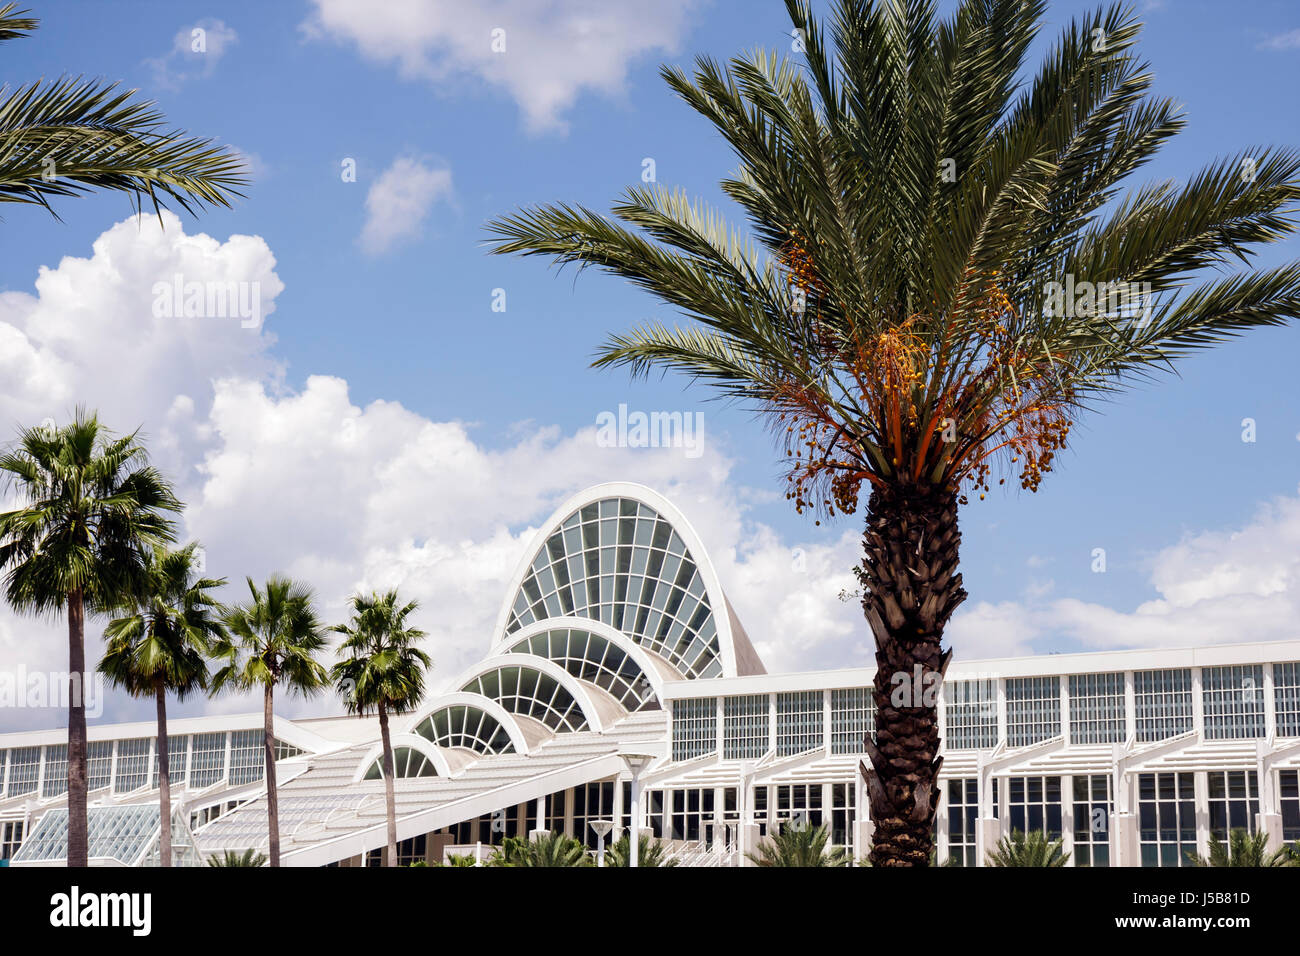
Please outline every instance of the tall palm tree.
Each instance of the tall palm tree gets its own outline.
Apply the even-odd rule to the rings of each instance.
[[[389,725],[389,715],[408,713],[420,703],[424,694],[424,676],[431,663],[429,656],[415,644],[425,637],[425,632],[406,625],[407,618],[419,607],[416,601],[401,603],[395,589],[382,594],[356,595],[351,599],[352,618],[349,624],[332,626],[330,630],[345,636],[338,649],[343,659],[333,667],[330,676],[342,695],[349,712],[362,714],[377,711],[383,748],[382,771],[386,798],[388,866],[397,866],[397,839],[393,753]]]
[[[173,539],[172,521],[166,515],[181,508],[168,483],[149,463],[137,433],[114,438],[93,413],[79,409],[67,425],[23,429],[14,447],[0,456],[0,479],[19,496],[18,508],[0,515],[0,564],[8,603],[17,611],[44,616],[67,615],[69,659],[68,780],[68,865],[85,867],[88,863],[87,798],[87,747],[85,705],[85,616],[109,610],[140,587],[148,547]]]
[[[1084,409],[1196,349],[1300,315],[1300,262],[1252,270],[1250,256],[1293,232],[1300,189],[1300,153],[1263,147],[1213,162],[1182,185],[1167,181],[1120,192],[1120,184],[1185,125],[1173,101],[1148,95],[1152,76],[1133,48],[1141,27],[1127,7],[1109,6],[1069,24],[1029,80],[1021,82],[1045,0],[965,0],[944,20],[934,0],[838,0],[827,25],[812,18],[807,0],[785,0],[798,38],[793,58],[758,52],[723,65],[701,57],[692,76],[668,66],[661,73],[675,93],[709,121],[739,156],[739,171],[720,186],[747,216],[750,236],[728,226],[719,213],[658,186],[630,188],[608,217],[568,203],[533,207],[489,223],[492,249],[598,268],[628,279],[692,320],[686,327],[653,323],[607,340],[594,364],[679,372],[764,415],[783,444],[789,466],[787,495],[801,513],[855,515],[866,498],[860,600],[876,644],[877,741],[866,743],[873,865],[926,865],[933,845],[939,763],[936,694],[951,655],[941,644],[946,623],[966,596],[959,570],[958,508],[970,491],[987,492],[999,461],[1025,490],[1036,490]],[[1199,272],[1245,262],[1236,273],[1205,279]]]
[[[166,821],[171,820],[170,768],[166,700],[169,691],[181,699],[206,688],[208,681],[208,658],[213,642],[222,636],[221,606],[209,592],[224,585],[225,580],[200,577],[195,573],[197,542],[173,551],[156,544],[148,556],[140,591],[127,596],[118,610],[126,613],[111,620],[105,631],[108,646],[98,668],[114,684],[136,697],[155,697],[157,717],[157,755],[161,828],[160,866],[172,866],[171,830]]]
[[[829,832],[827,826],[795,826],[791,825],[772,835],[757,846],[756,852],[746,855],[754,865],[762,867],[839,867],[848,865],[849,859],[847,852],[842,846],[828,846]]]
[[[1039,867],[1058,868],[1067,866],[1071,854],[1063,852],[1063,838],[1049,840],[1043,831],[1032,831],[1027,834],[1015,829],[1010,835],[1000,839],[996,847],[988,852],[986,865],[992,867]]]
[[[165,126],[165,119],[152,102],[140,100],[134,90],[120,90],[117,84],[67,75],[55,81],[37,81],[13,88],[0,86],[0,201],[41,205],[57,217],[50,200],[100,189],[127,193],[138,207],[147,195],[156,213],[170,200],[192,214],[206,205],[228,206],[248,180],[242,159],[232,150]],[[0,7],[0,43],[25,37],[40,24],[11,2]]]
[[[1208,843],[1208,856],[1203,858],[1189,853],[1193,865],[1200,867],[1300,867],[1300,846],[1285,844],[1274,852],[1267,849],[1268,835],[1262,831],[1252,834],[1243,828],[1236,828],[1229,833],[1227,842],[1221,839],[1217,833],[1211,832]]]
[[[280,844],[273,716],[274,692],[277,685],[308,698],[328,685],[328,671],[315,657],[327,645],[323,626],[318,619],[311,589],[288,578],[272,575],[261,590],[250,577],[247,581],[251,600],[228,610],[222,618],[226,634],[214,644],[214,657],[225,662],[214,674],[211,685],[213,695],[228,689],[244,691],[260,689],[263,695],[265,780],[267,792],[269,855],[270,867],[280,866]]]

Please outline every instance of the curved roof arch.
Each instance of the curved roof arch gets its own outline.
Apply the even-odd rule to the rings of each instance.
[[[407,733],[393,734],[390,741],[395,755],[399,749],[409,749],[417,751],[429,759],[434,766],[438,776],[449,777],[453,774],[446,758],[432,742],[420,736]],[[377,759],[382,759],[383,747],[381,741],[367,749],[363,758],[357,765],[352,778],[354,783],[363,780],[367,772],[374,764]],[[398,773],[397,778],[402,779],[402,775]]]
[[[567,499],[538,530],[516,566],[494,629],[494,650],[510,644],[518,631],[534,622],[562,617],[582,617],[602,621],[670,661],[683,677],[692,678],[764,673],[763,667],[730,606],[703,543],[685,516],[669,500],[646,486],[630,482],[613,482],[593,486]]]
[[[449,721],[448,740],[460,740],[464,743],[443,743],[439,740],[432,741],[439,746],[463,746],[480,753],[497,753],[512,752],[524,755],[530,753],[527,737],[515,719],[515,715],[493,699],[479,694],[456,691],[439,695],[427,706],[421,709],[405,729],[405,733],[428,739],[419,728],[427,721],[432,721],[438,713],[459,708],[481,714],[483,719],[477,723],[467,715],[465,721]],[[496,736],[495,727],[499,727],[510,741],[508,750],[490,746]],[[484,747],[474,746],[470,740],[482,741]]]
[[[462,693],[480,695],[495,701],[506,710],[539,720],[555,732],[590,730],[601,732],[607,728],[601,707],[588,689],[561,666],[547,659],[528,654],[504,653],[488,657],[457,678],[455,684]],[[512,683],[516,678],[511,672],[518,669],[517,683]],[[536,677],[528,675],[524,671],[531,671]]]
[[[680,676],[668,661],[638,644],[622,632],[596,619],[581,617],[561,617],[537,621],[512,633],[504,646],[509,653],[521,653],[545,658],[559,664],[576,677],[599,686],[617,700],[629,711],[661,706],[665,682]],[[637,687],[643,676],[645,687]]]

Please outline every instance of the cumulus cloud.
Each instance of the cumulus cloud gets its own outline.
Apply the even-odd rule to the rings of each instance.
[[[1265,38],[1259,45],[1259,48],[1276,51],[1282,51],[1300,49],[1300,29],[1295,29]]]
[[[239,40],[236,31],[219,19],[205,18],[178,30],[173,39],[172,47],[165,55],[144,61],[153,70],[155,85],[167,89],[176,90],[191,78],[211,76],[224,54]]]
[[[412,157],[399,157],[371,185],[366,198],[366,218],[359,240],[364,251],[372,255],[383,254],[400,242],[419,237],[432,205],[437,201],[450,199],[452,192],[452,178],[450,168],[427,165]]]
[[[644,55],[675,52],[698,0],[664,0],[651,6],[635,0],[480,0],[470,5],[447,0],[392,0],[384,5],[384,16],[377,18],[369,0],[315,0],[315,13],[304,26],[309,36],[326,36],[356,44],[363,56],[378,62],[395,63],[402,76],[444,85],[450,80],[469,76],[504,90],[517,102],[528,128],[534,132],[563,129],[562,115],[584,91],[616,93],[623,89],[629,67]]]

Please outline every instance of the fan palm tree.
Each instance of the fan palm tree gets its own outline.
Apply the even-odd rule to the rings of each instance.
[[[1063,852],[1063,839],[1049,840],[1043,831],[1033,831],[1027,834],[1016,829],[1010,835],[999,840],[997,847],[988,853],[986,865],[993,867],[1047,867],[1054,868],[1067,866],[1070,854]]]
[[[221,636],[220,605],[209,592],[224,585],[224,579],[200,578],[195,574],[197,543],[191,543],[174,551],[157,544],[148,556],[140,592],[127,597],[120,609],[127,613],[110,621],[105,631],[107,647],[98,669],[115,685],[138,697],[154,696],[156,702],[160,819],[171,820],[171,807],[166,699],[169,692],[181,699],[206,688],[208,681],[207,656],[214,640]],[[160,866],[172,866],[170,826],[161,827]]]
[[[249,578],[250,601],[228,610],[223,617],[225,633],[214,645],[213,656],[224,663],[214,674],[210,689],[214,695],[226,689],[245,691],[260,689],[263,695],[265,780],[267,790],[269,866],[280,866],[280,845],[273,717],[274,691],[277,685],[308,698],[328,685],[328,671],[315,657],[326,645],[323,626],[318,619],[311,589],[281,576],[271,576],[261,589]]]
[[[247,849],[242,854],[232,850],[227,850],[220,855],[210,857],[207,862],[209,867],[260,867],[265,865],[267,861],[267,856],[253,849]]]
[[[407,618],[419,607],[415,601],[401,603],[396,589],[382,594],[356,595],[350,600],[353,612],[350,624],[332,626],[330,630],[345,636],[338,649],[343,659],[333,667],[330,676],[342,695],[349,712],[363,714],[375,711],[378,715],[383,750],[382,765],[387,818],[387,858],[391,867],[397,864],[397,839],[393,751],[391,745],[389,715],[408,713],[420,703],[424,694],[424,674],[431,664],[429,656],[415,645],[426,636],[424,631],[407,626]]]
[[[113,438],[93,414],[79,409],[70,424],[23,429],[15,445],[0,457],[0,479],[19,496],[19,507],[0,515],[0,571],[4,571],[5,597],[16,611],[44,616],[67,615],[69,657],[68,778],[68,866],[87,866],[87,747],[85,705],[85,617],[117,606],[128,594],[137,593],[144,576],[145,554],[152,545],[173,539],[172,521],[166,515],[181,508],[166,480],[151,466],[137,433]]]
[[[500,849],[491,858],[488,865],[514,867],[585,867],[593,864],[582,841],[559,832],[548,832],[529,839],[518,837],[507,838]]]
[[[1066,27],[1037,70],[1022,82],[1045,0],[964,0],[943,20],[934,0],[837,0],[828,24],[813,19],[807,0],[785,0],[797,37],[794,59],[760,51],[722,65],[700,57],[692,75],[665,66],[663,78],[737,152],[740,170],[720,185],[748,219],[748,236],[701,203],[656,186],[630,188],[607,216],[570,203],[532,207],[489,223],[492,252],[544,256],[559,265],[593,266],[631,281],[691,320],[685,325],[648,324],[607,340],[594,364],[627,367],[635,377],[670,369],[758,412],[774,429],[788,460],[787,496],[801,513],[855,515],[866,499],[860,600],[876,644],[877,741],[867,743],[873,865],[927,865],[939,793],[937,691],[951,654],[941,645],[946,623],[966,596],[959,570],[958,510],[970,491],[988,492],[999,462],[1029,491],[1036,490],[1084,409],[1200,348],[1300,315],[1300,262],[1252,270],[1251,255],[1293,232],[1300,189],[1300,153],[1263,147],[1212,162],[1184,184],[1165,182],[1120,192],[1121,183],[1185,125],[1173,101],[1148,95],[1152,76],[1133,48],[1141,26],[1122,5],[1099,9]],[[1244,261],[1242,270],[1207,280],[1197,274]]]
[[[668,857],[668,848],[663,842],[646,833],[640,833],[638,843],[638,867],[677,867],[679,862]],[[630,867],[630,836],[626,833],[606,848],[605,865],[611,867]]]
[[[138,208],[146,195],[157,213],[170,200],[192,214],[206,205],[228,206],[248,180],[242,159],[232,150],[165,126],[165,119],[152,102],[140,100],[134,90],[121,90],[116,83],[66,76],[54,81],[37,81],[13,88],[0,86],[0,201],[41,205],[57,217],[50,200],[100,189],[127,193]],[[0,6],[0,42],[26,37],[40,22],[10,3]]]
[[[848,854],[842,846],[828,846],[829,832],[827,826],[796,826],[791,825],[783,828],[780,832],[770,836],[757,847],[755,853],[747,854],[748,859],[756,866],[767,867],[834,867],[847,866],[849,861]]]
[[[1226,844],[1213,830],[1209,836],[1207,857],[1200,857],[1194,854],[1189,854],[1192,863],[1199,867],[1300,867],[1300,856],[1295,845],[1285,845],[1271,852],[1267,849],[1268,835],[1262,831],[1252,834],[1243,828],[1237,828],[1230,831]]]

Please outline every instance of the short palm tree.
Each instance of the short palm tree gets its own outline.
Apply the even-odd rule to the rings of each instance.
[[[1016,829],[1010,835],[999,840],[997,847],[988,853],[986,865],[993,867],[1049,867],[1054,868],[1067,866],[1070,854],[1063,852],[1063,839],[1049,840],[1043,831],[1033,831],[1027,834]]]
[[[210,857],[207,862],[209,867],[261,867],[267,864],[267,856],[251,848],[242,853],[232,850],[227,850],[221,854]]]
[[[644,832],[639,834],[637,867],[677,867],[677,861],[668,857],[668,848],[663,842]],[[630,863],[630,836],[626,833],[606,848],[605,865],[611,867],[628,867]]]
[[[53,214],[51,200],[100,189],[127,193],[138,207],[146,195],[157,212],[170,200],[192,213],[206,205],[229,206],[247,180],[243,163],[234,151],[164,126],[165,119],[151,102],[139,100],[135,92],[94,79],[65,77],[52,81],[37,81],[14,88],[0,86],[0,201],[41,205]],[[40,24],[10,3],[0,6],[0,42],[24,38]]]
[[[500,849],[491,858],[488,865],[512,867],[583,867],[592,865],[591,859],[581,841],[559,832],[548,832],[529,839],[518,837],[507,838]]]
[[[829,846],[829,829],[823,825],[788,825],[779,832],[770,836],[758,845],[755,853],[747,854],[748,859],[756,866],[767,867],[834,867],[847,866],[849,861],[847,851],[841,846]]]
[[[343,659],[332,668],[331,675],[350,713],[366,714],[373,711],[378,714],[383,752],[382,765],[387,817],[387,845],[389,866],[397,865],[397,837],[393,754],[388,715],[408,713],[420,703],[424,694],[424,676],[431,663],[429,656],[416,645],[425,637],[425,632],[407,625],[407,618],[419,608],[415,601],[401,603],[396,589],[383,594],[357,595],[351,599],[352,619],[348,624],[332,626],[330,630],[345,636],[338,649]]]
[[[214,641],[222,635],[221,606],[209,591],[224,585],[224,579],[200,578],[195,571],[197,544],[192,543],[174,551],[157,544],[148,556],[140,592],[127,596],[118,612],[123,614],[111,620],[106,629],[107,648],[98,668],[113,684],[138,697],[153,696],[156,702],[160,819],[171,820],[171,808],[166,700],[169,691],[181,699],[208,687],[207,657]],[[160,866],[172,866],[170,826],[161,827]]]
[[[214,646],[213,656],[223,663],[210,682],[213,695],[226,689],[263,691],[265,781],[267,790],[269,866],[280,866],[280,843],[273,715],[274,691],[277,686],[306,697],[317,693],[328,684],[328,670],[315,658],[326,646],[325,632],[315,610],[311,589],[282,576],[271,576],[260,590],[250,577],[247,581],[251,600],[228,610],[222,618],[226,633]]]
[[[1190,853],[1191,862],[1200,867],[1300,867],[1300,856],[1295,845],[1285,845],[1274,851],[1268,851],[1268,834],[1262,831],[1252,834],[1242,827],[1230,831],[1226,844],[1215,831],[1210,833],[1208,844],[1208,856],[1203,858]]]
[[[68,782],[68,865],[85,867],[88,863],[85,635],[85,614],[108,611],[141,587],[148,548],[173,538],[172,523],[167,514],[181,508],[168,483],[152,466],[136,434],[113,438],[93,414],[78,410],[70,424],[23,429],[15,446],[0,456],[0,477],[19,497],[19,507],[0,515],[0,571],[4,572],[5,598],[16,611],[45,616],[67,615],[69,659]]]
[[[634,376],[670,369],[756,411],[771,424],[787,455],[789,497],[801,513],[856,515],[866,499],[860,600],[876,645],[876,741],[866,743],[874,866],[925,866],[930,858],[938,799],[939,733],[935,692],[951,656],[941,644],[946,624],[966,596],[959,570],[958,509],[970,491],[986,492],[1000,461],[1026,490],[1036,490],[1084,409],[1202,347],[1300,315],[1300,262],[1252,270],[1250,256],[1293,232],[1300,189],[1300,153],[1264,147],[1213,162],[1181,185],[1168,181],[1120,192],[1122,183],[1185,125],[1174,101],[1149,95],[1152,73],[1134,50],[1141,25],[1124,5],[1101,8],[1066,27],[1035,73],[1026,59],[1044,18],[1045,0],[963,0],[943,19],[934,0],[836,0],[828,25],[813,18],[807,0],[785,0],[798,40],[793,58],[760,51],[724,65],[700,57],[693,74],[664,67],[667,84],[734,149],[740,169],[720,186],[748,219],[748,236],[705,205],[658,186],[630,188],[607,216],[573,204],[543,205],[489,223],[492,250],[592,266],[629,280],[690,320],[686,326],[652,323],[608,339],[594,364],[627,367]],[[1237,272],[1206,279],[1202,272],[1245,262]]]

